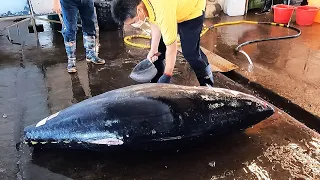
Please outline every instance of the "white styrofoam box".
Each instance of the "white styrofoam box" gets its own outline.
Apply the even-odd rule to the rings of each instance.
[[[246,4],[246,0],[225,0],[224,9],[224,11],[227,15],[232,16],[243,16],[245,13]]]
[[[35,14],[38,15],[52,14],[54,13],[53,10],[53,1],[51,0],[30,0]]]

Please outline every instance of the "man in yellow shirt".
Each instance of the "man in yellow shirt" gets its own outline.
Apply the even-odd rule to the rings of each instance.
[[[115,0],[112,6],[112,13],[115,20],[122,23],[129,24],[135,27],[139,27],[147,20],[150,22],[152,35],[151,48],[147,58],[154,63],[158,71],[157,76],[150,82],[169,83],[171,78],[176,61],[177,49],[177,35],[179,32],[183,54],[195,72],[198,80],[201,86],[213,86],[213,77],[207,57],[200,49],[200,35],[203,25],[204,15],[206,0]],[[159,52],[163,55],[158,56],[153,56]],[[165,68],[163,62],[166,58]]]

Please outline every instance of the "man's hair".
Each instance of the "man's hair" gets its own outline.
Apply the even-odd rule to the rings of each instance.
[[[128,18],[134,18],[137,14],[136,10],[137,6],[141,3],[142,0],[113,0],[111,7],[112,16],[117,23],[123,24],[124,21]]]

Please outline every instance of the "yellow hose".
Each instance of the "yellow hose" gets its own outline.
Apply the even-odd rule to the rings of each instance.
[[[209,28],[204,26],[204,27],[200,35],[200,37],[201,37],[209,31],[210,29],[219,27],[224,26],[230,25],[243,24],[257,24],[260,22],[254,21],[236,21],[232,22],[227,22],[215,24]],[[147,49],[151,48],[150,47],[150,45],[147,45],[136,43],[131,42],[132,39],[137,38],[147,39],[150,40],[151,38],[150,36],[142,35],[130,35],[132,36],[127,36],[124,38],[124,42],[128,45],[135,47]],[[276,23],[269,23],[272,25],[276,25]],[[178,40],[178,45],[180,45],[180,43]]]
[[[128,45],[135,46],[133,47],[143,48],[147,49],[151,47],[148,45],[141,44],[130,42],[131,39],[136,38],[151,39],[151,37],[150,36],[140,35],[130,35],[132,36],[127,36],[124,38],[124,42]]]

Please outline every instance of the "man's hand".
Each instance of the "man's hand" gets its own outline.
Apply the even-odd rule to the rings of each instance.
[[[158,81],[158,83],[170,83],[172,75],[173,75],[173,71],[175,66],[176,61],[177,49],[177,41],[176,41],[172,44],[167,46],[166,57],[166,64],[164,73],[160,78]]]
[[[60,0],[53,0],[53,11],[58,14],[61,14],[61,7]]]
[[[154,61],[158,60],[158,56],[161,54],[157,51],[152,51],[150,50],[147,56],[147,60],[148,59],[152,62],[156,62]]]

